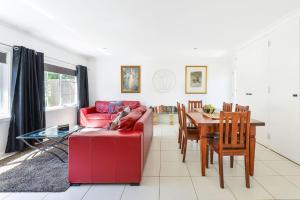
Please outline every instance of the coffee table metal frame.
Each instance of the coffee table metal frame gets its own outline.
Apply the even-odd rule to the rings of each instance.
[[[59,150],[67,155],[68,155],[68,152],[61,147],[59,146],[69,146],[65,142],[72,133],[77,132],[83,129],[84,127],[79,126],[75,126],[75,129],[73,126],[73,129],[69,131],[64,131],[66,132],[64,135],[60,136],[53,136],[41,135],[37,134],[36,137],[28,135],[33,132],[32,132],[15,137],[25,143],[29,147],[38,151],[48,153],[54,156],[60,160],[61,162],[66,163],[61,156],[51,150],[54,148]],[[49,127],[51,128],[47,128],[35,131],[34,132],[39,132],[45,131],[48,129],[55,129],[55,127]],[[35,140],[37,145],[36,146],[31,144],[28,140]],[[47,139],[44,141],[42,140]]]

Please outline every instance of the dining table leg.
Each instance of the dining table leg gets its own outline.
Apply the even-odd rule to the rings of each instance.
[[[253,176],[254,175],[254,171],[255,157],[255,153],[256,137],[256,126],[250,126],[250,145],[249,149],[250,153],[249,151],[250,161],[250,176]]]
[[[200,144],[201,154],[201,172],[202,176],[205,176],[206,165],[208,157],[207,159],[207,139],[206,135],[207,127],[205,126],[201,126],[199,130],[200,142],[201,140]]]

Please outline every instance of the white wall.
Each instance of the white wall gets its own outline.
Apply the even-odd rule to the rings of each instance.
[[[70,65],[47,57],[50,57],[61,60],[67,62],[75,64],[87,65],[87,58],[73,53],[51,44],[45,41],[35,38],[28,34],[28,33],[13,29],[0,24],[0,42],[11,45],[18,45],[37,50],[45,54],[45,62],[61,66],[70,68],[75,69],[76,66]],[[63,123],[76,124],[76,107],[71,107],[73,108],[68,108],[56,110],[48,111],[46,113],[46,127]],[[9,119],[0,119],[0,156],[4,153],[6,145],[8,132],[9,123]]]
[[[300,24],[299,15],[278,25],[264,35],[245,46],[236,52],[237,88],[237,100],[242,103],[250,105],[253,116],[266,122],[266,127],[259,129],[257,135],[258,141],[290,159],[300,164],[300,143],[299,126],[300,112],[299,90],[300,80]],[[251,97],[244,94],[249,92],[254,94]],[[293,97],[293,94],[297,94],[299,97]]]
[[[101,58],[91,60],[89,66],[93,66],[93,73],[90,77],[92,86],[91,91],[91,99],[90,103],[93,104],[97,100],[123,100],[127,99],[134,100],[139,100],[144,104],[148,106],[153,105],[176,105],[176,101],[186,103],[188,99],[203,99],[204,103],[210,103],[220,107],[223,101],[230,101],[232,92],[232,60],[230,56],[223,58],[211,58],[187,57],[182,57],[158,56],[146,58],[122,57],[108,56]],[[185,94],[185,65],[208,65],[208,94]],[[141,94],[121,94],[120,67],[122,65],[141,65]],[[158,93],[154,88],[152,84],[152,77],[155,72],[161,69],[167,69],[175,73],[176,79],[176,84],[174,89],[167,93]]]

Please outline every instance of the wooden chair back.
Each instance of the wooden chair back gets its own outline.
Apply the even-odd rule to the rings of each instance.
[[[236,104],[235,108],[235,112],[245,112],[249,111],[249,106],[244,106],[237,104]]]
[[[185,106],[182,104],[182,108],[181,106],[182,112],[182,122],[183,134],[186,135],[187,135],[187,119]]]
[[[223,102],[223,109],[222,110],[226,112],[232,112],[232,108],[233,104],[231,103],[229,103]]]
[[[227,150],[249,150],[250,130],[250,111],[244,112],[225,112],[221,111],[220,113],[219,138],[219,149],[220,151]]]
[[[193,101],[189,100],[188,103],[188,111],[191,112],[196,108],[202,108],[202,100],[198,101]]]
[[[180,104],[181,103],[177,102],[177,106],[178,118],[179,127],[182,131],[182,110],[180,106]]]

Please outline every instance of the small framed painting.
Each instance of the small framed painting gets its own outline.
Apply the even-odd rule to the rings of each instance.
[[[185,71],[185,93],[188,94],[206,94],[207,92],[207,66],[186,66]]]
[[[140,93],[140,66],[121,66],[121,93]]]

